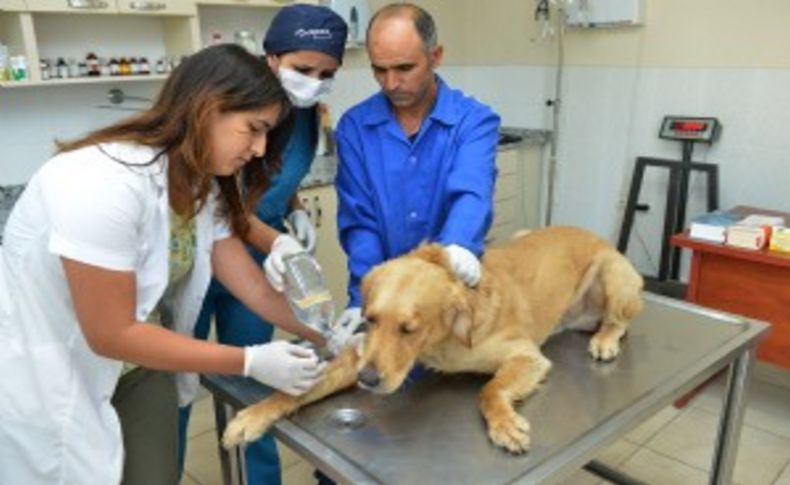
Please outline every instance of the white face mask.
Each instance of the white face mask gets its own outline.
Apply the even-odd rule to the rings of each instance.
[[[280,78],[282,84],[294,106],[304,108],[314,106],[319,100],[321,96],[330,92],[333,79],[320,80],[300,73],[291,69],[281,67],[279,70]]]

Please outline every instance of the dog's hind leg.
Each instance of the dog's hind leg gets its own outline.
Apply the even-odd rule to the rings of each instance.
[[[520,354],[508,359],[502,364],[493,377],[484,387],[481,393],[481,411],[487,423],[489,438],[497,445],[505,448],[512,453],[522,453],[528,450],[530,443],[529,431],[530,427],[526,419],[519,415],[514,408],[514,404],[530,395],[546,376],[551,367],[551,362],[541,354],[539,349],[530,341],[530,351]]]
[[[620,340],[625,334],[632,318],[641,311],[642,307],[641,293],[643,282],[642,278],[622,255],[613,252],[602,265],[599,277],[603,291],[603,315],[600,326],[591,339],[589,345],[589,351],[593,358],[600,360],[613,360],[620,352]]]
[[[356,383],[357,375],[358,351],[354,348],[348,348],[328,364],[327,368],[320,382],[308,392],[300,396],[293,396],[278,392],[256,404],[249,406],[237,414],[228,425],[223,436],[223,445],[228,448],[258,439],[275,421],[296,411],[303,406],[341,390],[352,386]]]

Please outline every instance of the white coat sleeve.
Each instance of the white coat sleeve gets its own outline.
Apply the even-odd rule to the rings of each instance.
[[[102,164],[69,163],[65,160],[60,163],[52,163],[41,171],[41,196],[50,220],[49,251],[54,254],[88,264],[112,270],[125,271],[134,270],[140,247],[140,232],[145,214],[145,205],[139,185],[139,180],[112,168],[108,169]]]

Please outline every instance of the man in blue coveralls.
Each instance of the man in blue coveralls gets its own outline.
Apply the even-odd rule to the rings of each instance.
[[[348,306],[336,323],[351,333],[362,323],[360,281],[372,267],[409,251],[425,240],[444,244],[454,273],[469,286],[476,286],[481,276],[480,257],[493,214],[493,193],[496,175],[495,157],[500,119],[490,108],[450,87],[435,72],[442,59],[444,49],[438,44],[434,21],[426,11],[416,5],[399,3],[383,7],[372,18],[368,27],[367,48],[374,76],[381,88],[379,92],[347,111],[338,124],[337,137],[339,164],[336,186],[339,200],[338,221],[340,241],[347,255],[350,275]]]

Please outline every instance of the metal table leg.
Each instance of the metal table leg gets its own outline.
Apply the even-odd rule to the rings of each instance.
[[[739,356],[735,361],[730,364],[728,376],[719,424],[718,433],[713,455],[710,479],[709,483],[713,485],[727,485],[732,483],[732,478],[745,408],[745,402],[751,370],[754,362],[756,352],[755,348],[750,348]]]
[[[218,438],[218,449],[220,460],[222,476],[222,483],[225,485],[246,485],[246,480],[243,471],[243,447],[236,447],[230,452],[222,446],[222,438],[229,419],[233,416],[234,412],[233,408],[219,398],[215,393],[212,397],[214,406],[216,425],[216,430]]]

